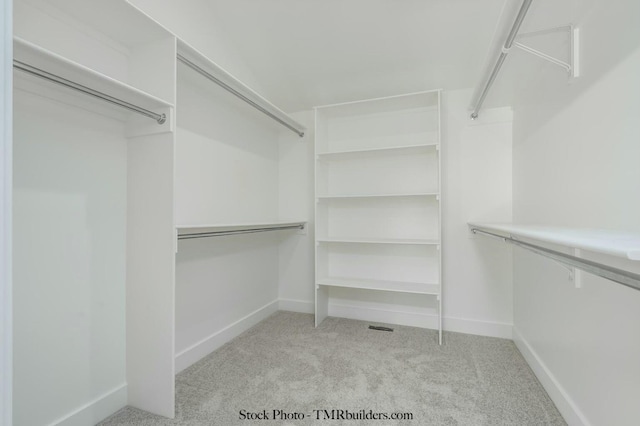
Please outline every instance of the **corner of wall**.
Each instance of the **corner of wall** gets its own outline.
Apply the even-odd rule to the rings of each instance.
[[[295,119],[306,126],[305,136],[301,139],[298,135],[287,131],[281,132],[279,139],[278,190],[278,215],[280,219],[306,220],[307,224],[304,231],[283,235],[279,247],[279,287],[280,309],[306,313],[313,312],[314,297],[313,292],[314,268],[314,181],[314,113],[310,110],[289,114]]]

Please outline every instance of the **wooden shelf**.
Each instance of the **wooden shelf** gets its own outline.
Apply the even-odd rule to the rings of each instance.
[[[258,230],[268,228],[286,228],[294,226],[306,226],[307,221],[266,221],[264,222],[238,223],[222,224],[211,224],[181,225],[177,225],[178,237],[186,235],[199,234],[204,234],[218,232],[241,231],[247,231]]]
[[[172,104],[136,88],[52,52],[18,37],[14,37],[14,59],[86,87],[124,101],[155,112],[173,106]]]
[[[361,289],[407,293],[419,294],[436,295],[440,295],[440,285],[436,283],[408,282],[394,281],[370,280],[336,277],[329,277],[317,280],[317,284],[321,285],[337,287]]]
[[[367,244],[381,244],[404,245],[440,245],[440,240],[432,239],[378,239],[356,238],[318,238],[316,242],[323,243],[344,243]]]
[[[414,197],[434,197],[439,196],[439,192],[426,192],[422,193],[414,193],[392,194],[356,194],[344,195],[322,196],[318,196],[317,199],[321,201],[324,200],[345,200],[354,199],[373,198],[371,199],[380,198],[391,198]]]
[[[365,149],[350,150],[318,153],[317,155],[319,160],[352,156],[357,156],[365,154],[388,154],[399,153],[408,154],[421,152],[437,148],[439,144],[434,142],[425,144],[409,145],[393,147],[389,147]]]
[[[539,241],[562,245],[568,247],[580,249],[621,257],[632,260],[640,260],[640,232],[627,232],[598,229],[563,227],[528,225],[524,225],[504,223],[484,223],[468,222],[470,227],[497,233],[502,235],[529,238]]]

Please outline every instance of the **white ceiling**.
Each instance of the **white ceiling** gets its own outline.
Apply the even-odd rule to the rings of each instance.
[[[313,106],[438,88],[449,89],[474,87],[482,75],[483,67],[504,7],[514,0],[208,0],[211,24],[229,47],[236,52],[255,77],[260,92],[281,108],[290,112],[308,109]]]

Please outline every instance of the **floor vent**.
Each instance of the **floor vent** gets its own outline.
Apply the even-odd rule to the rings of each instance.
[[[391,328],[381,326],[377,326],[369,325],[368,329],[380,331],[393,332],[393,329]]]

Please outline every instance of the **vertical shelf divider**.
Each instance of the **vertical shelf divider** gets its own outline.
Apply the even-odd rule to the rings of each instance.
[[[176,246],[174,208],[174,165],[175,139],[174,122],[169,123],[169,131],[154,133],[154,129],[133,120],[129,128],[127,164],[127,262],[126,327],[128,404],[137,408],[170,418],[175,417],[175,250]],[[157,92],[163,92],[164,96],[175,104],[176,96],[176,38],[171,35],[154,43],[145,45],[147,49],[137,53],[143,58],[134,63],[133,75]],[[176,120],[172,109],[169,119]]]

